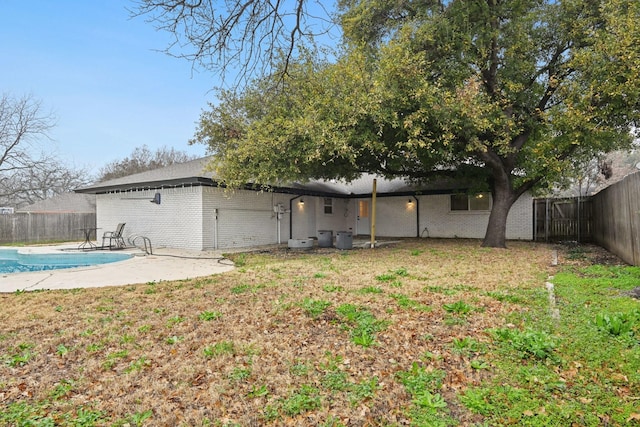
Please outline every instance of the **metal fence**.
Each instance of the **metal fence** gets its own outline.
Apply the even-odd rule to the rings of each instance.
[[[80,229],[96,226],[96,213],[16,213],[10,214],[0,215],[0,244],[19,243],[37,243],[59,241],[77,241],[85,239]]]
[[[640,171],[626,177],[621,181],[612,185],[592,196],[594,217],[593,232],[594,242],[620,257],[626,262],[633,265],[640,265]]]

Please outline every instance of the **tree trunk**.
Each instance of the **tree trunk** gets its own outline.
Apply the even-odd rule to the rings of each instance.
[[[485,237],[482,244],[483,247],[506,248],[506,224],[509,211],[516,199],[513,191],[508,184],[494,185],[493,198],[493,202]]]

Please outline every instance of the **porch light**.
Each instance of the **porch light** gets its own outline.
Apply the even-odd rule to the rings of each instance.
[[[414,201],[411,199],[410,198],[407,202],[408,205],[411,206],[413,205]]]
[[[299,202],[300,205],[304,205],[304,199],[301,199]]]

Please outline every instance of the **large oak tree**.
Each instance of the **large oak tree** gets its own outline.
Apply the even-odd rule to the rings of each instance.
[[[364,171],[421,180],[444,175],[471,177],[479,190],[485,187],[493,193],[493,205],[483,246],[505,247],[506,219],[512,204],[526,191],[552,184],[568,170],[569,162],[628,145],[639,122],[640,76],[640,3],[634,0],[448,0],[341,0],[338,10],[346,43],[335,61],[323,62],[312,54],[293,63],[287,56],[281,69],[287,71],[260,78],[240,92],[221,92],[221,102],[202,114],[194,141],[207,143],[218,158],[215,168],[231,184],[245,182],[271,183],[312,178],[353,178]]]

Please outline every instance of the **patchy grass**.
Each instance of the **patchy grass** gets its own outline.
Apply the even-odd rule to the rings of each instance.
[[[639,422],[638,403],[640,376],[640,308],[637,301],[623,294],[640,283],[640,270],[634,267],[589,265],[587,250],[562,253],[560,268],[550,268],[552,246],[513,242],[508,251],[481,248],[476,240],[411,240],[374,250],[250,253],[233,255],[239,268],[223,275],[188,280],[109,288],[0,294],[0,425],[121,426],[155,425],[198,426],[303,425],[334,426],[367,425],[373,426],[630,425]],[[553,273],[560,321],[551,317],[544,282]]]

